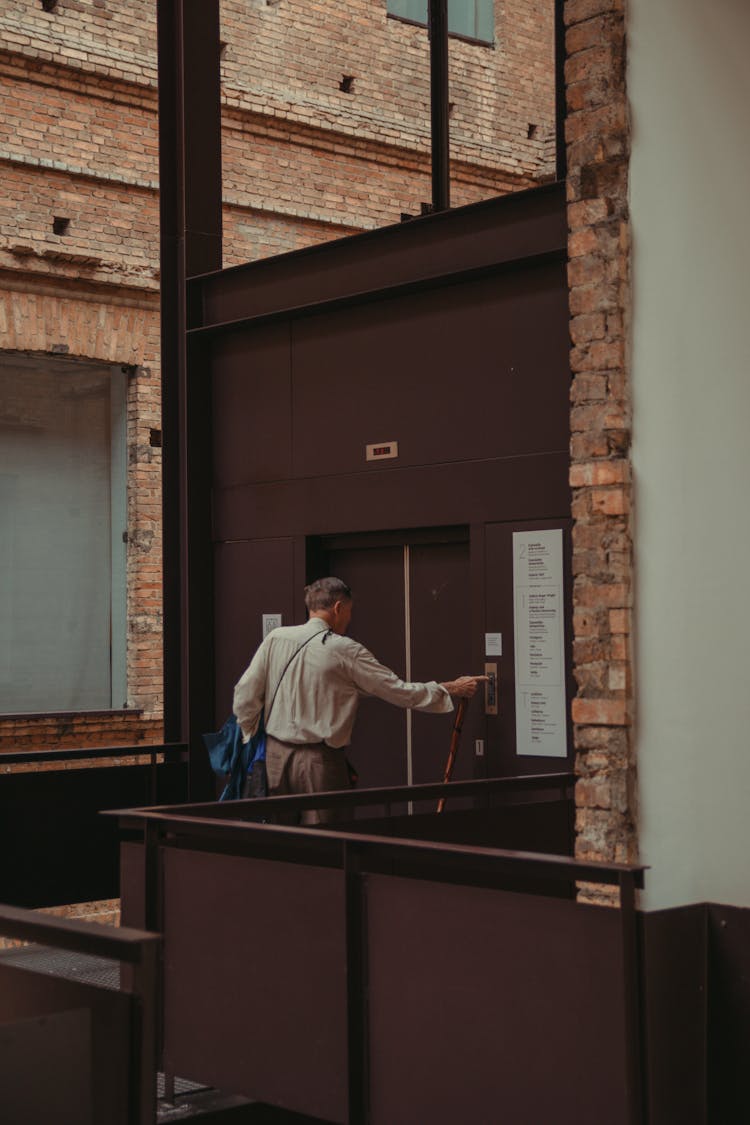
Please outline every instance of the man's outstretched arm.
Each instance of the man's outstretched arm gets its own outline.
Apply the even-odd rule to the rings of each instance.
[[[362,649],[352,665],[351,671],[355,684],[361,692],[374,696],[399,707],[442,713],[453,711],[452,696],[469,697],[476,693],[478,683],[487,677],[481,676],[465,676],[440,684],[434,681],[424,683],[401,680],[392,670],[379,663],[368,650]]]

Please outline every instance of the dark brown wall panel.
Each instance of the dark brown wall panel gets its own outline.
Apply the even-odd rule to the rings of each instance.
[[[337,1122],[347,1120],[346,954],[344,936],[344,879],[339,871],[235,856],[171,849],[165,853],[164,1063],[169,1072],[212,1084],[221,1089]]]
[[[707,1125],[706,1048],[708,987],[707,976],[707,909],[704,904],[642,914],[640,918],[644,970],[644,1016],[646,1033],[649,1119],[650,1125]],[[716,1122],[733,1120],[730,1114],[725,1119],[717,1115]]]
[[[294,544],[290,538],[217,544],[215,560],[216,680],[216,720],[217,729],[231,712],[233,689],[262,639],[262,613],[282,613],[284,624],[294,624],[294,600],[295,584],[304,585],[304,573],[296,574]]]
[[[458,1122],[508,1122],[517,1125],[627,1125],[630,1121],[626,1080],[620,912],[557,900],[471,888],[370,876],[367,881],[371,1125],[454,1125]]]
[[[281,323],[260,328],[245,336],[238,334],[223,337],[214,344],[212,364],[214,439],[214,481],[218,487],[227,487],[244,482],[285,479],[292,475],[291,408],[291,373],[289,324]]]
[[[55,976],[48,972],[35,972],[0,963],[0,1024],[43,1016],[47,1014],[85,1010],[89,1016],[91,1036],[92,1120],[98,1124],[124,1125],[133,1119],[128,1111],[129,1102],[128,1093],[135,1003],[129,994]],[[35,1117],[33,1096],[24,1107],[28,1116],[11,1116],[0,1086],[3,1122],[70,1121],[66,1113],[62,1111],[58,1117]],[[54,1059],[35,1058],[35,1080],[55,1083]]]
[[[750,909],[711,904],[707,908],[708,936],[708,1035],[709,1043],[708,1066],[709,1117],[710,1123],[750,1121],[750,1091],[748,1081],[748,1059],[750,1055]]]
[[[286,535],[327,534],[408,527],[428,527],[502,520],[544,519],[569,510],[568,451],[519,458],[464,462],[411,469],[382,469],[376,472],[285,482],[250,485],[217,491],[214,498],[214,537],[221,540],[279,537]]]
[[[365,461],[367,443],[399,440],[399,458],[391,464],[400,467],[568,449],[569,379],[560,358],[567,353],[568,321],[563,262],[461,284],[426,290],[412,295],[300,319],[293,323],[293,399],[295,476],[313,476],[382,470]]]
[[[34,908],[117,897],[118,893],[118,835],[115,820],[100,815],[100,810],[136,807],[187,799],[185,768],[176,762],[157,766],[155,803],[151,786],[151,767],[146,765],[112,766],[83,769],[58,768],[47,771],[6,774],[0,778],[0,849],[8,859],[0,869],[0,902]],[[33,848],[19,846],[22,839],[33,840]]]

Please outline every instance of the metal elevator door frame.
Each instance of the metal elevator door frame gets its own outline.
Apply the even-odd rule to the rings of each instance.
[[[407,542],[403,547],[405,646],[405,680],[410,683],[412,679],[411,640],[411,632],[412,610],[411,601],[410,546]],[[406,755],[407,785],[413,784],[413,744],[412,709],[408,708],[405,713],[406,725]]]
[[[443,527],[394,530],[307,538],[307,580],[311,581],[328,573],[338,573],[335,557],[352,551],[374,561],[376,551],[399,552],[399,599],[403,603],[398,615],[392,614],[393,623],[403,629],[403,636],[388,651],[379,651],[381,645],[373,643],[374,655],[403,675],[405,680],[446,679],[466,670],[457,666],[459,657],[447,659],[452,650],[450,632],[443,650],[435,653],[436,662],[444,658],[449,669],[435,676],[425,674],[424,657],[415,659],[415,647],[424,649],[425,613],[416,604],[425,601],[424,592],[415,588],[415,566],[419,564],[419,549],[462,546],[466,548],[467,587],[469,571],[470,528],[465,525]],[[421,729],[415,730],[415,717],[411,708],[404,711],[405,769],[402,783],[412,784],[420,780],[440,780],[443,758],[448,748],[447,734],[443,748],[442,732],[435,731],[436,749],[429,751],[429,767],[424,752],[419,753],[419,745],[424,743],[425,735]],[[369,647],[367,634],[357,630],[357,584],[352,584],[355,605],[352,636]],[[465,635],[468,647],[471,622],[468,614],[455,622],[455,630]],[[361,732],[361,724],[354,745],[366,743],[369,732]],[[394,579],[396,564],[391,556],[391,584]],[[417,777],[426,767],[434,777]],[[415,771],[415,748],[420,759],[420,769]],[[437,601],[441,591],[432,591]],[[346,572],[338,577],[348,581]],[[386,727],[391,720],[383,720]],[[364,773],[369,772],[365,762]]]

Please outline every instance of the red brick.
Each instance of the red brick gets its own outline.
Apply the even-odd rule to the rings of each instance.
[[[623,726],[628,724],[627,705],[625,699],[591,699],[575,698],[572,703],[572,716],[575,723],[586,725]]]
[[[622,515],[628,512],[630,508],[629,496],[626,490],[621,488],[613,488],[611,489],[596,489],[591,492],[591,501],[592,511],[601,513],[605,515]]]
[[[631,596],[628,583],[620,583],[604,584],[577,582],[574,589],[574,604],[582,608],[625,608],[629,606]],[[612,629],[613,632],[618,630]]]
[[[630,613],[629,609],[611,609],[609,615],[609,625],[611,633],[616,634],[629,634],[631,630],[630,627]]]
[[[571,465],[570,480],[571,487],[580,487],[584,485],[595,486],[602,486],[613,485],[627,482],[630,478],[630,463],[625,460],[606,460]]]

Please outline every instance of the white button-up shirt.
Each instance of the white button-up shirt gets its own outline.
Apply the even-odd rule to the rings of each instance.
[[[452,712],[453,703],[447,690],[434,681],[426,683],[405,682],[378,661],[364,646],[349,638],[332,633],[323,619],[313,616],[305,625],[276,628],[266,637],[235,689],[233,707],[246,741],[255,731],[265,705],[267,732],[281,741],[298,744],[324,743],[335,748],[350,744],[360,697],[370,695],[400,707],[440,713]],[[288,663],[306,641],[305,647]]]

